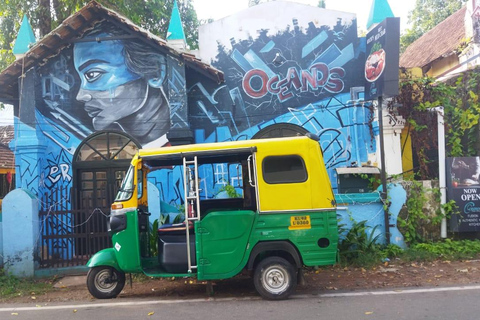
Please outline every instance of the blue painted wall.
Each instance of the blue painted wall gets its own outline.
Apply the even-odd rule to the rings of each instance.
[[[6,196],[3,201],[4,210],[9,213],[4,216],[2,223],[5,227],[3,231],[3,241],[5,245],[3,249],[5,269],[8,273],[16,276],[29,277],[33,277],[37,262],[38,252],[39,247],[38,242],[39,230],[38,201],[33,193],[27,190],[15,189]]]
[[[282,123],[294,124],[318,135],[334,190],[338,187],[334,168],[366,163],[376,150],[375,137],[378,133],[371,106],[363,100],[363,70],[365,55],[365,39],[358,38],[354,15],[308,7],[301,10],[281,11],[286,18],[275,20],[274,32],[262,27],[246,36],[234,33],[227,35],[229,43],[219,41],[201,42],[200,45],[214,53],[210,63],[225,73],[225,83],[217,84],[196,72],[187,70],[183,62],[135,40],[93,41],[75,43],[42,65],[38,65],[28,71],[21,89],[22,104],[15,125],[16,134],[15,145],[10,145],[16,156],[16,185],[38,196],[45,194],[47,203],[60,203],[66,208],[72,208],[71,189],[75,184],[74,155],[79,145],[92,134],[102,131],[122,132],[130,136],[142,146],[162,146],[168,143],[168,135],[175,130],[191,132],[196,143],[250,139],[258,132],[272,125]],[[173,170],[164,174],[169,176],[152,175],[149,180],[158,187],[161,200],[166,204],[177,205],[182,202],[182,184],[180,172]],[[230,168],[215,166],[204,174],[202,183],[209,187],[205,197],[214,197],[225,183],[235,178],[235,172]],[[102,23],[83,36],[85,40],[94,40],[96,36],[123,35],[122,31],[107,23]],[[228,28],[216,29],[220,37]],[[262,7],[248,9],[258,13]],[[58,223],[59,232],[71,232],[63,229]],[[283,5],[271,2],[268,6]],[[209,35],[214,38],[218,34],[214,32]],[[53,195],[62,189],[59,197]],[[140,56],[150,58],[136,60]],[[373,215],[377,209],[372,207]],[[288,3],[296,8],[297,4]]]

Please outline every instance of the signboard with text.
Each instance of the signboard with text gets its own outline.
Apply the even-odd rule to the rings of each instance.
[[[365,100],[371,100],[376,99],[381,96],[386,97],[394,96],[398,94],[399,68],[399,49],[400,27],[400,18],[387,18],[371,30],[367,35],[366,41],[367,45],[366,50],[366,60],[364,73],[365,77]]]
[[[458,209],[458,214],[452,214],[450,221],[450,230],[453,232],[473,232],[480,231],[480,157],[456,157],[452,158],[447,158],[447,190],[448,200],[454,200]]]

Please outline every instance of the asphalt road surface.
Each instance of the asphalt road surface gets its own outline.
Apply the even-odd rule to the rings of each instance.
[[[0,319],[22,319],[49,320],[70,319],[101,320],[114,319],[206,319],[211,320],[222,319],[246,319],[250,320],[265,319],[285,320],[300,319],[331,320],[384,319],[406,320],[427,319],[444,320],[463,319],[468,320],[479,319],[480,286],[467,286],[461,287],[426,288],[386,291],[351,292],[314,295],[296,295],[285,301],[266,301],[256,297],[238,299],[232,298],[219,299],[153,300],[131,299],[127,301],[111,300],[98,300],[83,304],[0,305]]]

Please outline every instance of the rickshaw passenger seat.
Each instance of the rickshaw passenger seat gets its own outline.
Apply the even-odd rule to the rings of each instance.
[[[187,247],[185,223],[181,223],[179,224],[166,224],[161,226],[158,230],[158,259],[160,264],[167,272],[174,273],[186,273],[188,268],[187,263]],[[189,222],[189,227],[188,227],[190,243],[190,255],[192,264],[196,264],[195,237],[193,223]]]
[[[158,229],[158,233],[159,235],[163,234],[167,235],[174,235],[185,234],[185,223],[183,222],[184,223],[170,224],[165,224],[161,225]],[[189,230],[189,234],[193,234],[193,224],[190,220],[188,230]]]

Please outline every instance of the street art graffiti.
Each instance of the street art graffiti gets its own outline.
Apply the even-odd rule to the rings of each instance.
[[[188,120],[184,65],[179,61],[159,52],[137,39],[126,36],[126,32],[107,22],[102,22],[86,33],[81,40],[68,47],[44,64],[36,67],[34,81],[29,81],[26,91],[35,92],[35,123],[25,123],[23,131],[33,131],[32,136],[40,137],[39,142],[44,153],[40,158],[21,157],[25,163],[20,164],[19,186],[30,188],[36,194],[42,194],[54,188],[66,187],[71,188],[73,179],[72,162],[73,155],[81,142],[94,133],[101,130],[124,132],[132,137],[144,147],[156,146],[161,147],[168,142],[166,135],[170,128],[188,128],[189,124]],[[123,38],[120,40],[108,40],[109,37]]]
[[[228,50],[226,45],[218,44],[217,54],[212,64],[225,72],[226,85],[218,87],[207,87],[197,83],[189,87],[190,96],[195,102],[190,116],[194,128],[200,130],[206,140],[211,140],[210,135],[215,135],[219,125],[229,128],[230,136],[215,138],[220,140],[229,139],[257,125],[262,124],[288,112],[290,108],[299,108],[349,91],[353,87],[363,86],[361,70],[364,63],[364,42],[358,39],[356,33],[356,23],[348,23],[338,19],[335,25],[317,25],[312,21],[305,29],[300,27],[293,17],[286,25],[275,34],[269,35],[267,28],[260,29],[255,37],[241,38],[231,37]],[[219,38],[222,30],[218,30]]]
[[[222,43],[222,29],[208,28],[209,39],[217,38],[217,52],[211,63],[225,72],[226,84],[215,87],[198,82],[189,87],[189,96],[193,103],[190,119],[195,132],[196,143],[231,140],[250,139],[258,132],[274,124],[287,123],[297,125],[319,136],[329,174],[334,188],[337,189],[334,168],[340,166],[357,166],[368,161],[368,156],[376,151],[374,136],[377,132],[377,125],[373,121],[373,108],[369,102],[364,101],[363,72],[365,53],[365,39],[357,38],[356,21],[338,19],[332,24],[320,24],[321,19],[301,25],[297,19],[286,14],[284,26],[261,26],[255,34],[232,34],[228,43]],[[276,32],[269,32],[269,28],[275,28]]]
[[[110,24],[101,23],[87,33],[81,40],[37,70],[40,80],[41,98],[36,108],[49,124],[74,134],[80,141],[96,131],[103,130],[120,131],[131,135],[143,146],[163,146],[167,141],[166,134],[171,126],[169,99],[173,103],[176,126],[186,126],[187,120],[186,111],[180,112],[181,106],[185,104],[185,80],[183,68],[179,62],[168,58],[151,47],[136,39],[108,40],[109,37],[126,37],[126,33]]]
[[[50,188],[54,185],[59,182],[64,182],[69,183],[72,179],[70,171],[70,164],[65,162],[54,161],[47,159],[49,165],[47,168],[48,174],[47,176],[48,182],[46,181],[44,182],[48,183],[48,187]],[[69,160],[61,153],[59,159],[63,158],[67,161]]]
[[[170,123],[168,100],[163,90],[163,84],[166,77],[166,56],[156,52],[150,47],[131,41],[112,40],[97,42],[94,37],[106,38],[118,35],[118,29],[108,30],[106,26],[102,25],[88,33],[84,39],[89,39],[93,41],[79,42],[74,45],[73,54],[75,69],[81,80],[81,84],[75,99],[84,103],[84,110],[92,120],[94,130],[115,130],[129,133],[133,136],[143,145],[151,143],[167,133]]]
[[[278,74],[270,78],[266,72],[260,69],[249,70],[245,75],[242,82],[242,86],[246,94],[250,97],[256,99],[262,98],[268,93],[277,95],[280,102],[284,102],[296,95],[295,92],[307,92],[310,90],[315,91],[323,89],[331,93],[338,93],[343,90],[344,84],[342,79],[345,74],[344,68],[333,68],[331,71],[325,63],[316,63],[307,70],[298,71],[295,67],[290,67],[287,71],[286,76],[282,79]],[[259,87],[254,89],[252,85],[253,80],[259,80]]]
[[[28,89],[35,93],[35,124],[25,124],[39,138],[39,157],[23,156],[19,165],[19,186],[33,190],[37,194],[55,194],[54,190],[65,190],[60,199],[66,201],[66,210],[73,207],[71,195],[78,178],[73,157],[79,145],[100,130],[122,132],[132,137],[144,147],[161,147],[168,143],[167,134],[175,129],[191,129],[196,143],[249,139],[275,124],[291,124],[318,135],[333,188],[337,188],[334,168],[341,166],[355,166],[367,162],[370,155],[376,151],[375,136],[378,132],[370,103],[364,101],[363,82],[364,78],[365,40],[357,37],[356,21],[340,18],[331,20],[332,12],[315,9],[315,18],[306,24],[285,11],[274,27],[259,26],[258,31],[247,36],[234,33],[229,35],[230,43],[214,42],[199,45],[217,48],[211,64],[224,72],[226,81],[220,84],[208,80],[199,72],[190,72],[187,78],[184,64],[176,58],[155,50],[105,21],[85,33],[78,41],[35,68],[34,85]],[[203,198],[216,198],[226,185],[237,186],[242,177],[235,165],[204,167],[199,175]],[[183,202],[183,183],[180,167],[147,177],[157,187],[161,202],[179,207]],[[62,235],[73,231],[62,226],[63,222],[82,223],[73,219],[60,222],[49,218],[48,227]],[[71,242],[53,245],[60,250],[75,245]],[[52,196],[44,201],[59,201]],[[222,27],[214,32],[223,33]],[[118,40],[108,40],[112,35]]]
[[[375,150],[376,124],[372,122],[372,108],[363,98],[363,70],[365,54],[365,41],[357,37],[356,21],[340,18],[332,23],[321,23],[322,19],[304,24],[291,16],[272,33],[265,27],[248,37],[232,34],[228,46],[219,42],[212,64],[225,72],[226,83],[220,85],[205,81],[200,74],[187,80],[184,69],[177,60],[158,52],[134,39],[108,40],[110,36],[126,36],[125,32],[106,22],[99,24],[71,46],[37,69],[39,100],[37,104],[37,127],[48,141],[46,155],[38,165],[43,173],[37,177],[42,192],[58,186],[73,186],[72,156],[82,140],[99,130],[122,131],[134,137],[143,146],[162,146],[167,142],[166,133],[173,128],[192,128],[196,143],[247,139],[271,125],[282,123],[294,124],[318,135],[332,182],[336,188],[335,167],[364,164]],[[169,187],[162,186],[163,200],[169,203],[179,201],[179,192],[166,190],[182,183],[178,181]],[[211,174],[212,182],[204,180],[211,190],[218,189]],[[151,177],[159,182],[161,177]]]
[[[356,166],[366,162],[369,154],[374,153],[376,149],[374,137],[378,130],[373,120],[373,107],[363,99],[363,74],[365,42],[357,38],[355,22],[351,24],[338,20],[333,26],[317,26],[312,21],[304,31],[297,25],[292,29],[287,26],[273,35],[268,35],[265,29],[260,30],[255,38],[251,36],[246,39],[230,37],[231,50],[219,43],[216,57],[212,64],[225,72],[226,84],[216,86],[200,81],[191,83],[188,88],[190,104],[190,123],[195,132],[196,143],[249,139],[262,130],[274,124],[287,123],[296,125],[318,135],[334,190],[337,186],[334,168],[341,166]],[[178,205],[183,202],[181,173],[172,171],[166,176],[151,177],[161,190],[161,200],[172,205]],[[213,199],[224,184],[217,179],[223,171],[211,167],[208,174],[203,174],[201,183],[204,190],[210,190],[201,196]],[[163,181],[169,181],[170,190]],[[234,174],[227,179],[235,179]]]

